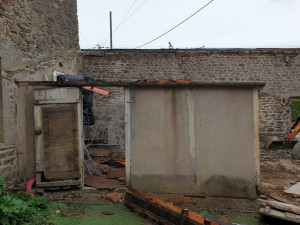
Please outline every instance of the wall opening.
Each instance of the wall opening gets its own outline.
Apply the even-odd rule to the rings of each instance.
[[[295,98],[290,100],[291,110],[291,119],[294,123],[295,122],[300,114],[300,96],[299,98]]]

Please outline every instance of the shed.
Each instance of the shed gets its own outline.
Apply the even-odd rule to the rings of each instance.
[[[260,171],[259,160],[258,113],[258,87],[263,85],[256,83],[248,83],[208,82],[196,83],[191,82],[187,83],[168,83],[153,85],[135,85],[125,89],[126,149],[126,175],[127,183],[137,189],[147,192],[170,193],[198,193],[203,192],[211,196],[255,198],[260,185],[259,176]]]
[[[150,82],[146,81],[124,82],[105,82],[101,81],[93,82],[19,82],[18,86],[64,86],[123,87],[125,92],[125,100],[126,180],[128,185],[146,192],[171,193],[205,193],[210,196],[249,198],[255,198],[260,190],[260,161],[258,127],[258,90],[265,84],[261,82],[191,82],[156,80]]]

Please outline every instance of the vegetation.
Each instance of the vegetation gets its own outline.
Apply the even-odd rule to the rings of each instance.
[[[291,113],[292,121],[296,121],[296,120],[300,114],[300,100],[298,99],[291,99]]]
[[[73,204],[52,202],[50,204],[50,209],[53,213],[57,212],[53,216],[52,221],[54,224],[65,225],[74,225],[72,224],[81,225],[99,225],[97,224],[106,225],[143,225],[145,221],[144,218],[132,212],[130,208],[122,204],[108,204],[104,205],[100,204]]]
[[[10,190],[6,186],[6,179],[0,176],[0,224],[7,225],[30,224],[51,224],[47,218],[49,215],[48,206],[49,202],[45,198],[36,196],[35,198],[30,198],[32,197],[28,193],[24,193],[12,194]]]

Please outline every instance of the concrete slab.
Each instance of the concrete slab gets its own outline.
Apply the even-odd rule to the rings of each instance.
[[[286,193],[295,194],[297,195],[300,195],[300,182],[296,183],[296,184],[291,186],[283,191]]]

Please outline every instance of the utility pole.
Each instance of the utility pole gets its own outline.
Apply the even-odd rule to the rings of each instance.
[[[112,13],[110,10],[110,49],[114,48],[113,47],[112,40]]]

